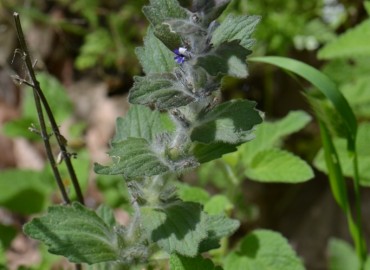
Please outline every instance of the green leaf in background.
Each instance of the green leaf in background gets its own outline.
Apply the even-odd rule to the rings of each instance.
[[[118,256],[118,252],[119,240],[111,228],[93,211],[76,202],[69,206],[53,206],[49,208],[46,215],[39,218],[35,218],[24,226],[24,232],[29,236],[45,243],[48,247],[49,252],[55,254],[62,255],[68,258],[71,262],[92,264],[107,261],[117,260]]]
[[[29,129],[31,126],[36,124],[35,119],[25,117],[21,117],[23,118],[12,120],[3,124],[2,130],[4,135],[11,138],[16,137],[22,137],[29,140],[37,140],[41,138],[41,136],[35,133],[30,131]]]
[[[204,205],[210,198],[210,197],[209,193],[205,190],[201,188],[193,186],[188,185],[184,183],[182,183],[177,185],[177,189],[178,189],[177,193],[179,197],[182,201],[186,201],[195,202]]]
[[[0,206],[4,207],[19,214],[27,215],[40,212],[45,209],[48,197],[51,193],[51,188],[49,184],[45,179],[45,175],[39,171],[23,170],[17,170],[5,170],[0,173]]]
[[[149,142],[153,142],[158,134],[162,133],[164,128],[163,127],[160,113],[157,111],[151,111],[148,107],[140,105],[132,105],[127,113],[124,118],[117,118],[116,123],[116,132],[114,137],[111,143],[117,143],[124,140],[128,139],[129,137],[140,138],[146,139]]]
[[[241,242],[239,250],[233,252],[228,255],[225,260],[224,265],[224,270],[256,270],[254,269],[263,270],[301,270],[305,269],[301,260],[297,256],[293,249],[290,246],[287,241],[281,234],[266,230],[255,230],[243,239]]]
[[[184,19],[188,17],[187,11],[179,5],[177,1],[175,0],[150,0],[150,5],[146,6],[144,6],[143,11],[145,15],[152,25],[156,26],[156,25],[160,24],[165,21],[172,18],[180,19]]]
[[[369,76],[365,75],[364,77],[358,77],[354,82],[350,82],[341,86],[340,90],[349,102],[355,113],[357,117],[363,117],[369,119],[370,117],[370,80]]]
[[[234,207],[234,206],[230,201],[225,195],[218,194],[211,197],[204,206],[204,211],[211,215],[225,214],[230,212]]]
[[[99,164],[95,164],[94,169],[96,173],[112,175],[121,174],[126,178],[132,178],[157,175],[170,171],[171,169],[160,157],[160,153],[156,153],[145,139],[137,138],[128,138],[127,140],[115,143],[112,143],[112,148],[109,153],[113,160],[113,164],[109,166],[103,166]]]
[[[342,270],[355,269],[359,269],[360,264],[358,258],[354,249],[351,245],[344,241],[339,239],[332,238],[329,242],[328,248],[329,254],[329,270]]]
[[[308,124],[312,119],[310,115],[303,111],[292,111],[282,119],[273,122],[265,121],[259,125],[255,132],[254,131],[256,138],[250,142],[247,143],[240,146],[238,151],[240,152],[245,163],[250,164],[255,155],[262,151],[270,149],[276,147],[280,146],[284,138],[291,134],[296,132],[300,130]]]
[[[128,192],[127,187],[125,183],[120,175],[116,176],[106,175],[97,175],[96,184],[99,190],[102,194],[104,199],[105,204],[112,208],[122,208],[129,212],[131,207],[130,200],[130,196]]]
[[[360,180],[360,184],[364,186],[370,186],[370,148],[368,147],[369,143],[370,133],[370,123],[362,123],[359,127],[357,139],[356,146],[358,150]],[[348,155],[346,147],[346,143],[345,139],[335,138],[333,141],[339,157],[339,161],[344,175],[350,177],[354,177],[353,162],[352,158]],[[323,172],[328,173],[328,171],[325,162],[323,148],[317,154],[314,160],[314,164],[316,168]]]
[[[142,66],[144,71],[146,74],[155,73],[160,73],[171,72],[175,68],[176,64],[174,60],[174,54],[154,35],[152,27],[149,27],[146,37],[144,39],[144,47],[140,47],[136,48],[136,54]]]
[[[194,258],[185,257],[180,255],[174,254],[172,254],[170,258],[170,269],[173,270],[222,270],[222,268],[220,267],[215,267],[213,263],[210,259],[205,259],[201,256],[198,256]]]
[[[156,209],[148,207],[141,208],[142,220],[142,225],[147,234],[149,239],[156,243],[167,252],[171,253],[175,252],[182,255],[192,257],[197,255],[200,242],[207,237],[207,228],[204,223],[206,218],[199,203],[177,201],[173,203],[166,204],[163,209]]]
[[[251,39],[251,36],[256,26],[259,22],[261,18],[260,16],[240,16],[234,17],[236,16],[229,14],[221,24],[215,31],[212,36],[211,43],[217,46],[225,42],[230,42],[236,40],[240,42],[239,44],[246,49],[250,50],[254,43],[254,39]]]
[[[197,120],[197,124],[194,128],[191,134],[191,140],[203,143],[224,142],[234,144],[245,142],[254,138],[253,132],[254,126],[262,122],[262,118],[259,112],[255,108],[256,103],[248,100],[234,100],[225,102],[217,106],[210,111],[206,113]]]
[[[258,153],[253,157],[253,159],[245,171],[245,175],[249,178],[261,182],[273,182],[296,183],[304,182],[314,177],[314,174],[311,168],[305,161],[298,157],[286,151],[278,149],[268,149],[270,150],[265,150]]]
[[[196,59],[196,65],[203,67],[211,76],[216,76],[221,74],[239,78],[246,78],[248,75],[248,70],[246,62],[246,58],[251,52],[240,45],[238,41],[232,41],[230,42],[225,42],[216,47],[208,53],[204,55],[200,56]]]
[[[370,46],[369,48],[370,40],[370,19],[367,19],[360,24],[348,30],[337,38],[337,39],[331,42],[326,45],[319,51],[318,56],[321,59],[346,58],[351,57],[361,57],[370,56]]]
[[[17,235],[17,231],[15,227],[11,226],[4,225],[0,223],[0,247],[3,247],[4,249],[8,249],[12,241],[16,236]],[[0,253],[1,255],[1,251],[0,249]],[[0,262],[1,264],[1,259]]]
[[[170,73],[164,73],[162,74],[150,74],[144,77],[135,77],[135,82],[133,87],[131,88],[129,96],[129,102],[134,104],[138,104],[151,106],[155,106],[159,110],[167,110],[187,105],[195,100],[195,95],[182,84],[174,74]]]

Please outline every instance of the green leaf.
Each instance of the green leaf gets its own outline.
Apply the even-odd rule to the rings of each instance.
[[[369,119],[370,117],[370,78],[366,75],[363,77],[358,76],[358,78],[352,82],[347,83],[343,85],[340,89],[343,94],[346,98],[350,104],[354,111],[356,116],[360,118],[363,117]]]
[[[196,59],[196,65],[203,67],[210,75],[215,76],[220,74],[227,75],[239,78],[246,78],[248,75],[248,70],[246,62],[246,58],[250,53],[250,51],[241,46],[238,41],[232,41],[223,43],[213,49],[208,53],[204,55],[200,56]]]
[[[152,27],[149,27],[146,37],[144,39],[144,47],[140,47],[136,48],[136,54],[140,62],[143,67],[143,69],[146,74],[155,73],[160,73],[171,72],[175,68],[176,64],[174,60],[174,54],[154,35]]]
[[[29,236],[45,243],[48,247],[49,252],[55,254],[67,257],[71,262],[92,264],[107,261],[117,260],[118,256],[118,241],[117,236],[114,232],[101,218],[97,216],[95,212],[86,208],[76,202],[69,206],[53,206],[48,209],[48,213],[44,216],[39,218],[35,218],[24,226],[24,232]]]
[[[286,239],[281,234],[266,230],[256,230],[241,240],[241,244],[239,250],[233,252],[226,257],[224,264],[224,270],[252,270],[256,269],[261,270],[301,270],[305,269],[301,261],[289,245]]]
[[[168,48],[172,51],[173,51],[177,48],[179,48],[182,44],[181,36],[177,33],[173,31],[172,30],[169,24],[165,23],[161,23],[163,24],[158,24],[154,29],[154,35]],[[175,66],[175,61],[173,56],[172,61]]]
[[[17,120],[12,120],[3,124],[2,130],[4,135],[8,137],[22,137],[26,139],[32,140],[36,140],[41,139],[41,136],[30,131],[29,128],[30,128],[32,124],[36,124],[35,119],[24,117],[25,118],[15,119]]]
[[[11,243],[13,240],[17,235],[17,231],[15,227],[11,226],[4,225],[0,223],[0,247],[2,247],[6,249],[8,249],[11,244]],[[1,255],[1,251],[0,249],[0,253]],[[1,263],[1,259],[0,261]]]
[[[230,14],[226,18],[221,24],[215,31],[212,36],[211,43],[217,46],[225,42],[230,42],[236,40],[238,41],[240,45],[249,50],[251,49],[254,43],[254,39],[251,39],[251,36],[254,31],[256,26],[259,22],[261,18],[260,16],[240,16],[234,17],[236,16]]]
[[[186,256],[193,257],[197,255],[200,242],[207,237],[207,228],[204,223],[206,218],[199,203],[177,201],[172,203],[164,205],[163,208],[156,209],[148,207],[141,208],[142,220],[142,225],[148,236],[153,242],[157,243],[159,247],[170,253],[176,252],[177,253]]]
[[[173,270],[222,270],[221,268],[217,267],[215,267],[211,260],[207,259],[204,259],[202,256],[198,255],[197,257],[193,258],[185,257],[180,255],[174,254],[172,254],[170,258],[170,269]]]
[[[370,137],[370,123],[362,123],[359,127],[357,139],[356,146],[358,150],[358,156],[360,179],[360,184],[364,186],[370,186],[370,150],[368,146],[368,141]],[[348,177],[354,177],[353,162],[353,157],[349,156],[346,148],[346,143],[345,139],[335,138],[333,141],[336,151],[337,149],[340,164],[344,175]],[[314,164],[316,168],[323,172],[328,173],[328,169],[325,163],[323,148],[317,154],[314,160]]]
[[[240,222],[237,220],[230,219],[221,213],[220,215],[208,215],[203,224],[207,229],[207,238],[202,241],[199,247],[199,253],[203,253],[212,249],[220,248],[220,240],[225,237],[227,237],[234,233],[240,226]]]
[[[200,163],[204,163],[217,159],[221,157],[225,154],[236,151],[237,150],[236,145],[219,142],[207,144],[197,142],[192,145],[194,146],[193,147],[192,152],[198,161]]]
[[[202,20],[201,21],[204,25],[208,26],[208,24],[219,17],[229,4],[230,0],[215,0],[211,1],[205,0],[197,0],[193,1],[193,6],[195,11],[202,16]]]
[[[329,270],[341,270],[356,269],[360,269],[359,267],[359,263],[358,258],[355,251],[351,245],[344,241],[339,239],[331,238],[333,239],[330,239],[328,247],[329,251]]]
[[[145,15],[152,25],[156,26],[156,25],[160,24],[165,21],[172,18],[177,19],[184,19],[188,17],[187,11],[179,5],[177,1],[175,0],[150,0],[150,5],[148,6],[144,6],[143,11]]]
[[[291,134],[296,132],[300,130],[308,124],[311,120],[311,116],[303,111],[292,111],[282,119],[273,122],[265,121],[259,125],[255,132],[255,139],[239,147],[239,151],[242,156],[243,162],[247,164],[251,163],[255,155],[262,151],[276,147],[280,146],[284,138]]]
[[[293,183],[297,183],[304,182],[314,177],[313,171],[309,165],[303,160],[297,156],[285,151],[278,149],[271,149],[262,151],[255,155],[253,159],[247,168],[244,174],[249,178],[261,182],[274,182]]]
[[[149,142],[153,142],[158,134],[162,133],[164,128],[163,127],[160,113],[157,111],[153,111],[145,106],[137,105],[132,105],[124,118],[117,118],[116,125],[116,133],[113,139],[112,143],[116,143],[127,139],[130,137],[141,138],[145,139]]]
[[[45,179],[45,175],[41,172],[28,170],[3,170],[0,175],[0,206],[4,207],[19,214],[27,215],[40,212],[45,209],[48,197],[51,192],[50,185]]]
[[[197,187],[191,186],[183,183],[177,185],[178,190],[177,193],[179,197],[182,201],[187,201],[199,203],[204,205],[209,199],[210,197],[209,193],[205,190],[199,187]]]
[[[304,78],[310,82],[328,98],[343,119],[347,129],[348,150],[353,153],[355,149],[355,145],[357,130],[357,121],[355,116],[352,110],[347,101],[344,97],[337,89],[336,85],[325,75],[319,71],[312,67],[299,61],[282,57],[258,57],[249,60],[253,61],[271,64],[287,70],[296,74]]]
[[[348,30],[337,38],[337,39],[331,42],[326,45],[319,51],[318,56],[321,59],[346,58],[353,57],[361,57],[370,56],[370,46],[369,48],[370,40],[370,19],[367,19],[360,24]]]
[[[110,227],[113,228],[116,224],[116,223],[113,210],[107,206],[103,204],[101,205],[100,205],[96,211],[96,213],[103,221],[106,224]]]
[[[225,214],[230,212],[234,207],[234,206],[230,201],[225,195],[216,195],[212,197],[205,203],[204,207],[204,211],[211,215]]]
[[[126,178],[132,178],[157,175],[162,174],[171,170],[169,166],[165,164],[159,156],[161,154],[153,151],[154,150],[145,139],[137,138],[128,138],[127,140],[111,144],[113,148],[109,151],[109,155],[113,158],[113,164],[109,166],[103,166],[99,164],[95,164],[94,169],[96,173],[112,175],[121,174]]]
[[[225,102],[217,106],[210,111],[201,116],[198,120],[191,134],[191,140],[203,143],[223,142],[231,144],[238,144],[253,139],[254,137],[252,133],[254,126],[263,122],[259,112],[255,108],[256,103],[248,100],[233,100],[231,101]]]
[[[135,82],[133,87],[131,88],[129,96],[129,101],[130,103],[146,105],[150,106],[154,106],[158,110],[167,110],[183,106],[195,101],[195,97],[193,93],[182,84],[174,74],[170,73],[165,73],[161,74],[151,74],[144,77],[135,77]]]

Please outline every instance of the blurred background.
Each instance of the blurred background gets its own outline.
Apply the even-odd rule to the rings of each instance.
[[[106,152],[115,128],[115,120],[129,109],[126,96],[133,83],[133,76],[143,74],[135,53],[135,47],[142,46],[148,23],[140,10],[149,0],[0,0],[0,258],[0,269],[70,269],[66,262],[47,253],[45,249],[22,235],[22,225],[31,217],[46,210],[47,206],[62,201],[48,165],[40,136],[28,128],[38,124],[31,88],[13,81],[14,75],[27,80],[27,74],[19,47],[14,25],[13,12],[19,13],[40,83],[71,150],[78,155],[73,161],[89,207],[94,207],[103,202],[116,209],[116,217],[124,224],[130,211],[127,196],[121,178],[98,176],[92,172],[92,162],[109,163]],[[245,80],[226,78],[223,87],[223,99],[246,98],[257,101],[259,109],[265,112],[267,121],[282,121],[292,111],[305,111],[304,123],[289,134],[279,135],[275,145],[304,159],[314,168],[315,179],[296,185],[256,182],[248,171],[248,162],[243,163],[238,154],[226,156],[222,159],[202,165],[197,171],[185,176],[182,182],[204,188],[211,194],[225,193],[230,201],[230,211],[243,222],[240,229],[233,237],[235,242],[252,229],[261,227],[279,231],[288,238],[309,269],[316,270],[327,269],[327,247],[329,239],[333,236],[350,241],[344,217],[332,198],[322,159],[317,154],[321,147],[318,127],[314,119],[310,120],[311,113],[307,100],[299,90],[309,86],[270,66],[249,63],[250,76]],[[370,117],[370,47],[370,27],[368,2],[357,0],[320,0],[306,1],[284,0],[232,0],[225,13],[263,15],[255,33],[254,56],[273,55],[290,57],[307,63],[323,71],[333,80],[348,99],[364,129],[364,136],[370,135],[368,124]],[[370,185],[370,151],[364,137],[362,160],[363,186]],[[370,192],[363,188],[363,208],[365,217],[370,217]],[[71,196],[75,196],[65,168],[61,167],[64,183]],[[365,236],[370,237],[370,219],[365,218]],[[240,190],[230,189],[230,181],[237,181]]]

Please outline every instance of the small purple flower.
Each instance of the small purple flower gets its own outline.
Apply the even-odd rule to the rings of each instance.
[[[174,50],[174,52],[176,55],[174,58],[177,63],[179,64],[183,64],[185,62],[186,58],[185,54],[187,51],[187,49],[183,47],[179,47],[179,48]]]

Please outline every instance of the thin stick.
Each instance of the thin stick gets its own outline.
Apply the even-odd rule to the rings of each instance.
[[[18,36],[21,48],[24,54],[26,66],[30,77],[33,84],[32,86],[37,96],[40,100],[50,121],[51,127],[58,143],[62,156],[64,160],[73,185],[77,196],[78,201],[82,204],[84,204],[84,200],[81,189],[76,176],[71,160],[71,155],[67,152],[66,145],[66,140],[61,134],[50,107],[40,87],[40,85],[36,78],[32,63],[23,32],[20,21],[18,13],[14,12],[13,16],[14,18]],[[55,160],[53,164],[50,158],[49,160],[53,168],[55,165]]]

